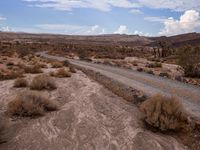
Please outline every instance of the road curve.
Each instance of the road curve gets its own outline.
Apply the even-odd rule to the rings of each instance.
[[[109,66],[101,64],[96,64],[88,62],[86,62],[78,60],[70,60],[63,57],[61,57],[49,55],[44,52],[38,52],[40,53],[36,53],[43,57],[57,60],[61,61],[68,60],[73,64],[102,73],[102,74],[112,78],[122,83],[144,92],[147,95],[151,96],[155,94],[160,94],[168,96],[174,96],[180,99],[183,103],[186,109],[195,117],[199,119],[200,119],[200,87],[187,84],[161,77],[152,75],[145,73],[132,70],[124,69],[116,67]]]

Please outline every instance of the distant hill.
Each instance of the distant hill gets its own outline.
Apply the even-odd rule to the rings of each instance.
[[[131,46],[144,46],[148,45],[153,46],[159,41],[163,40],[169,42],[175,47],[177,47],[189,44],[192,45],[200,45],[200,33],[191,33],[173,36],[167,37],[164,36],[160,37],[147,37],[136,35],[127,35],[123,34],[123,35],[116,34],[112,34],[93,36],[87,36],[71,35],[67,35],[47,34],[32,34],[24,33],[4,32],[0,32],[0,40],[12,41],[16,41],[36,42],[44,42],[59,43],[71,42],[75,43],[96,44],[119,44]]]

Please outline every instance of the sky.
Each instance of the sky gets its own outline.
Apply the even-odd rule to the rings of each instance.
[[[42,33],[67,34],[70,35],[88,35],[111,34],[136,34],[144,36],[169,36],[192,32],[200,32],[200,0],[0,0],[0,31],[15,32]]]

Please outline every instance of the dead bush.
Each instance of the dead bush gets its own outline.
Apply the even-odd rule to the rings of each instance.
[[[16,71],[12,70],[7,72],[1,72],[0,70],[0,80],[10,80],[18,78],[23,77],[23,72],[21,71]]]
[[[63,67],[63,63],[56,61],[57,62],[52,62],[51,64],[53,69],[54,68],[59,68]]]
[[[185,76],[188,77],[200,78],[200,47],[195,47],[187,46],[185,47],[184,47],[178,50],[178,62],[180,66],[184,69]]]
[[[162,64],[158,62],[154,62],[156,63],[152,63],[148,64],[150,63],[146,64],[146,67],[151,68],[162,68]]]
[[[70,63],[68,60],[66,60],[62,62],[65,67],[69,67]]]
[[[143,102],[140,107],[141,111],[145,114],[145,121],[150,125],[159,129],[163,131],[170,130],[179,130],[186,129],[190,126],[188,126],[189,122],[188,119],[188,115],[184,109],[181,102],[178,99],[174,98],[170,98],[158,95],[157,95]]]
[[[56,89],[56,85],[54,81],[50,76],[46,75],[39,75],[35,77],[34,77],[30,85],[30,88],[33,90],[46,90],[44,89],[48,90],[52,90]]]
[[[74,67],[72,65],[71,67],[70,65],[69,70],[71,73],[76,73],[76,71]]]
[[[67,77],[71,77],[71,73],[70,72],[63,68],[60,69],[56,71],[58,72],[51,72],[50,75],[55,77],[62,78]]]
[[[40,66],[36,65],[28,65],[30,66],[25,66],[24,69],[25,73],[29,73],[34,74],[42,73],[44,71],[42,71]]]
[[[26,79],[24,78],[17,78],[14,83],[14,87],[18,87],[16,88],[23,87],[27,87],[28,85],[28,83]]]
[[[32,91],[27,91],[29,92],[24,92],[17,95],[12,101],[8,103],[8,106],[7,113],[11,115],[22,116],[27,117],[31,117],[35,116],[42,115],[47,111],[54,111],[58,109],[58,104],[57,106],[56,102],[49,100],[47,96],[38,92]]]

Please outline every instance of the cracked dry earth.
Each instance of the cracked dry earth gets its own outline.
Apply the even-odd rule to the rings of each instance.
[[[49,93],[50,97],[58,101],[60,105],[60,109],[57,111],[45,114],[45,116],[33,119],[27,118],[23,119],[21,118],[10,119],[11,126],[8,132],[10,135],[8,142],[0,145],[0,150],[182,150],[187,148],[179,143],[172,137],[162,134],[154,133],[143,128],[143,123],[141,120],[141,114],[136,106],[115,95],[97,83],[89,79],[86,75],[79,71],[70,78],[62,79],[56,79],[58,89]],[[8,81],[4,81],[0,82],[1,97],[0,98],[1,112],[5,111],[6,107],[11,95],[16,94],[20,89],[16,89],[12,88],[13,82],[12,80]]]

